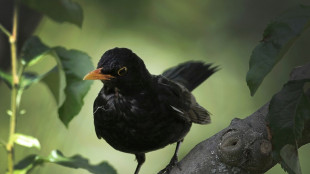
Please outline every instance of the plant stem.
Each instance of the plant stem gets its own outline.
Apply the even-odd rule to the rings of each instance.
[[[11,108],[12,114],[10,118],[10,124],[9,139],[6,148],[7,148],[8,156],[8,172],[9,174],[13,174],[14,170],[14,140],[13,140],[16,128],[16,118],[17,114],[16,114],[18,109],[16,100],[18,87],[19,85],[19,79],[17,73],[17,43],[16,45],[17,39],[18,18],[19,3],[16,0],[14,4],[13,15],[13,22],[12,33],[9,38],[11,50],[11,63],[12,75],[13,79],[12,82],[11,103]]]
[[[11,51],[12,71],[13,81],[13,85],[16,86],[18,85],[19,81],[17,73],[17,49],[16,45],[17,37],[18,19],[18,14],[19,6],[16,1],[14,5],[13,18],[13,22],[12,35],[10,37]]]
[[[9,37],[11,36],[10,32],[7,30],[6,29],[1,23],[0,25],[0,30]]]

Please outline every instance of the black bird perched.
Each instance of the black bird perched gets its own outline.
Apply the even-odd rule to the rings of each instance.
[[[95,100],[93,109],[95,130],[98,138],[102,138],[115,149],[127,153],[135,154],[138,164],[134,174],[138,174],[141,167],[145,160],[145,153],[162,148],[169,144],[177,143],[175,152],[169,164],[161,173],[168,172],[177,163],[178,159],[177,155],[180,144],[190,129],[192,123],[205,124],[210,122],[209,112],[199,105],[190,91],[194,89],[215,72],[217,71],[217,67],[211,68],[211,64],[189,61],[167,70],[161,75],[151,75],[145,66],[143,60],[130,50],[126,48],[115,48],[105,52],[101,58],[96,69],[85,76],[83,80],[100,80],[105,84]]]

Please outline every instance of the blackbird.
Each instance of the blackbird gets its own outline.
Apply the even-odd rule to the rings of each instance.
[[[102,138],[115,149],[127,153],[135,154],[138,164],[134,174],[138,174],[141,167],[145,160],[145,153],[162,148],[173,143],[177,143],[175,152],[168,166],[159,173],[168,173],[178,161],[178,151],[181,143],[191,127],[192,123],[205,124],[210,123],[210,116],[209,112],[197,103],[194,97],[190,92],[215,72],[217,71],[217,67],[211,67],[211,64],[205,64],[202,62],[189,61],[167,70],[161,75],[153,75],[149,73],[142,59],[129,49],[125,48],[115,48],[105,52],[97,65],[97,69],[87,74],[83,80],[101,80],[104,84],[97,97],[94,102],[93,110],[95,130],[98,138]]]

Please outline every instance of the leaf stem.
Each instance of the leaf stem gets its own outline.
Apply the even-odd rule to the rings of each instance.
[[[9,174],[13,174],[14,172],[14,143],[13,138],[15,133],[16,127],[16,119],[18,107],[17,104],[17,93],[19,84],[19,80],[17,72],[17,36],[18,20],[19,2],[20,1],[16,0],[14,4],[13,13],[13,22],[12,33],[9,38],[10,45],[11,49],[11,63],[12,75],[13,79],[12,81],[11,102],[11,108],[12,114],[10,118],[10,122],[9,139],[7,144],[6,147],[8,154],[8,172]]]
[[[6,37],[11,37],[11,33],[1,24],[0,25],[0,30],[6,35],[8,36]]]

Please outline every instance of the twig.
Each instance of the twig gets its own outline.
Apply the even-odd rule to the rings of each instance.
[[[13,138],[15,133],[16,127],[16,114],[18,110],[18,108],[16,100],[19,82],[19,79],[17,73],[17,43],[16,45],[17,39],[18,18],[19,6],[19,1],[15,1],[14,5],[13,14],[13,24],[12,33],[9,38],[11,49],[11,61],[12,75],[13,79],[12,82],[11,103],[11,108],[12,114],[10,118],[10,124],[9,139],[7,144],[6,147],[8,154],[8,172],[9,174],[13,174],[14,172],[14,142]]]
[[[1,24],[0,25],[0,30],[6,35],[10,38],[11,37],[11,33]]]
[[[12,70],[13,82],[13,86],[16,86],[19,82],[18,76],[17,73],[17,51],[16,47],[17,37],[18,19],[18,15],[19,7],[18,1],[16,1],[14,5],[13,16],[13,20],[12,35],[10,37],[11,51]]]

